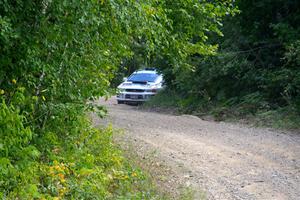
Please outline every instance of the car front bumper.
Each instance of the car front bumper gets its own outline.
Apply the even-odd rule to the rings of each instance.
[[[121,92],[117,94],[117,99],[118,101],[131,102],[141,102],[148,101],[151,97],[155,95],[157,93],[149,93],[151,92],[146,93],[142,93],[126,92]]]

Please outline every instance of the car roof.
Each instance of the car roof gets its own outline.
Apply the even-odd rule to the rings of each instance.
[[[138,70],[136,71],[132,74],[139,73],[137,74],[142,73],[156,74],[158,74],[156,70],[151,68],[152,69],[148,69]]]

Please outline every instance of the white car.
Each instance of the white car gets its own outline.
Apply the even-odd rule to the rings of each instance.
[[[163,79],[162,75],[158,73],[155,69],[149,69],[145,68],[147,69],[137,71],[132,74],[127,78],[125,78],[123,83],[121,83],[118,87],[117,100],[118,104],[125,103],[136,102],[134,103],[143,102],[149,100],[152,96],[156,95],[157,92],[163,88]]]

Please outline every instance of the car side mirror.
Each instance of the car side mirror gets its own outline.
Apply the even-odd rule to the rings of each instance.
[[[123,80],[123,82],[126,82],[128,80],[127,77],[124,77]]]

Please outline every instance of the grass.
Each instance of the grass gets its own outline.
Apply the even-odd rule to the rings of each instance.
[[[193,97],[185,98],[180,97],[175,91],[165,90],[159,93],[149,101],[144,104],[143,108],[147,109],[151,109],[157,111],[163,111],[180,114],[191,114],[197,116],[204,119],[212,119],[216,121],[241,122],[242,123],[249,124],[260,127],[268,127],[277,129],[294,130],[300,130],[300,116],[299,111],[292,106],[281,107],[273,109],[260,108],[261,102],[245,103],[241,103],[237,104],[225,102],[212,102],[208,100]]]
[[[259,112],[255,115],[257,116],[255,120],[256,124],[260,126],[268,126],[276,128],[281,128],[295,130],[300,128],[300,118],[299,114],[292,108],[290,107],[286,107],[284,108],[280,108],[276,110],[272,110]]]
[[[143,105],[144,108],[152,108],[165,109],[171,111],[171,110],[176,111],[177,111],[179,107],[179,103],[181,99],[175,92],[171,91],[167,90],[169,91],[164,91],[159,93],[149,101],[145,102]]]

